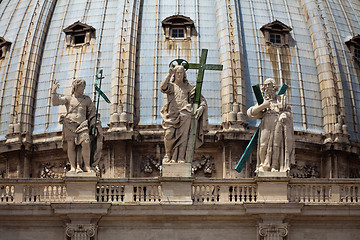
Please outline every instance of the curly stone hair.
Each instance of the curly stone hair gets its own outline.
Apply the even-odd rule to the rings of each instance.
[[[72,87],[71,94],[72,96],[75,92],[78,86],[82,85],[86,86],[86,81],[84,79],[78,78],[79,79],[75,79],[72,83]]]

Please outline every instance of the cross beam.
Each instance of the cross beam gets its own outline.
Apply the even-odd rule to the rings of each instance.
[[[199,108],[201,93],[202,86],[205,70],[220,70],[220,72],[223,68],[223,65],[207,64],[206,63],[208,49],[202,49],[200,60],[200,64],[194,63],[189,63],[189,69],[196,69],[200,70],[198,72],[196,84],[195,95],[193,105],[193,112],[191,121],[191,126],[189,134],[189,138],[187,146],[186,157],[186,162],[191,163],[192,161],[193,156],[195,147],[195,141],[196,137],[197,125],[198,122],[195,117],[196,110]]]

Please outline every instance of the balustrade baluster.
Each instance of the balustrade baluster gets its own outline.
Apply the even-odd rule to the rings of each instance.
[[[249,186],[249,194],[248,201],[251,202],[252,202],[253,196],[253,190],[252,186]]]
[[[152,202],[154,198],[154,186],[152,185],[148,187],[148,202]]]
[[[358,202],[359,201],[358,188],[359,190],[358,186],[355,186],[355,194],[354,192],[355,196],[355,202]]]

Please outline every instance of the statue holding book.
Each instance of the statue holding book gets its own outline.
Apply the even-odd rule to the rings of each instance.
[[[263,172],[267,171],[276,172],[286,172],[290,170],[290,164],[294,164],[295,157],[293,129],[293,115],[290,106],[287,104],[285,95],[280,95],[276,94],[275,80],[269,77],[264,83],[262,89],[264,96],[264,101],[260,104],[258,104],[248,109],[247,114],[250,119],[261,119],[261,123],[259,127],[259,133],[257,147],[257,159],[256,172]]]

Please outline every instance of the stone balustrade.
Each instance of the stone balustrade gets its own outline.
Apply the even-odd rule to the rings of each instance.
[[[185,180],[189,185],[192,203],[195,204],[233,204],[265,202],[271,202],[277,199],[288,199],[282,202],[289,202],[309,204],[360,204],[360,179],[293,179],[285,178],[285,182],[287,187],[287,196],[280,196],[282,193],[263,191],[263,187],[259,188],[259,184],[264,184],[263,180],[256,179],[219,180],[217,179],[205,180]],[[94,191],[89,191],[89,197],[81,199],[83,201],[104,202],[116,204],[160,204],[166,200],[161,187],[163,183],[161,179],[136,179],[132,180],[112,179],[96,179],[94,181]],[[0,204],[19,203],[49,203],[68,202],[72,199],[69,193],[77,192],[73,185],[67,183],[67,178],[63,179],[4,179],[0,181]],[[270,186],[277,186],[277,182],[269,180],[264,182]],[[258,196],[261,196],[263,200],[259,201]],[[176,182],[183,183],[179,178]]]
[[[194,203],[245,203],[256,202],[256,184],[253,179],[245,180],[219,180],[211,181],[199,180],[195,181],[192,185],[192,198]]]
[[[64,180],[40,179],[4,179],[0,181],[0,203],[34,203],[57,202],[65,202],[67,194]]]
[[[147,181],[143,182],[133,181],[128,181],[124,182],[120,181],[116,181],[112,180],[103,180],[98,183],[96,187],[96,198],[97,202],[127,203],[155,203],[160,202],[161,198],[161,186],[159,181]]]
[[[360,181],[352,179],[291,179],[288,185],[288,196],[289,202],[298,202],[312,204],[329,203],[360,203],[360,195],[359,191],[360,187]]]

